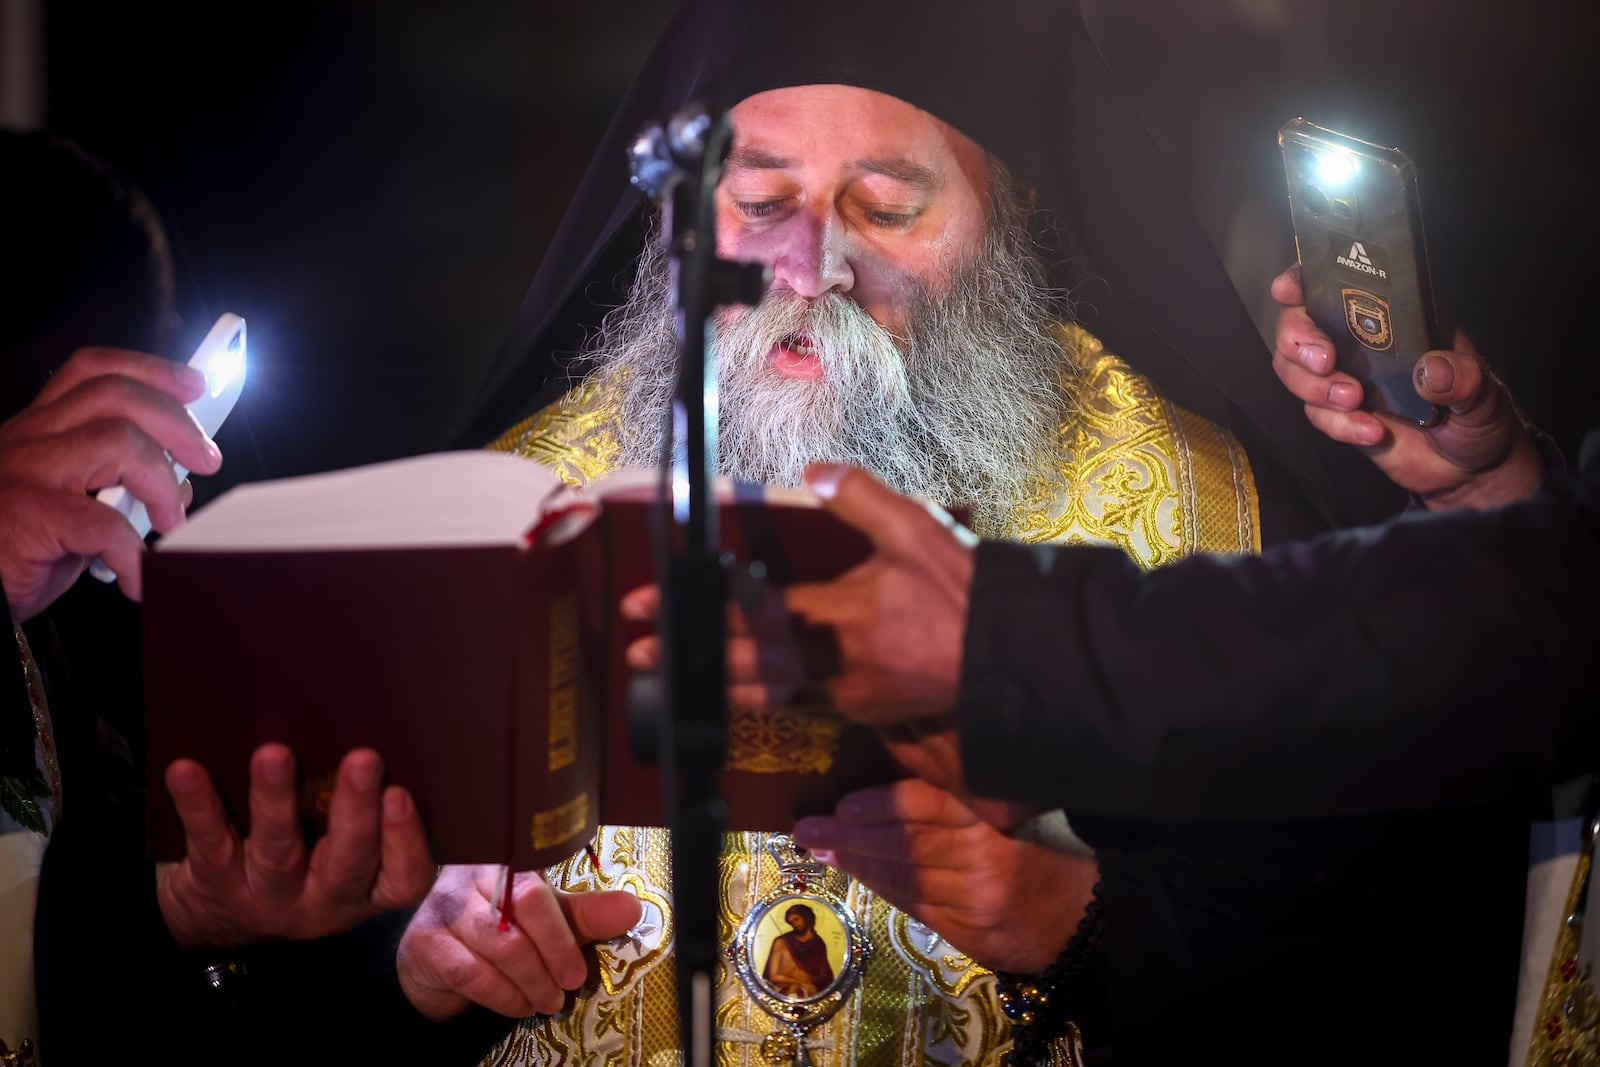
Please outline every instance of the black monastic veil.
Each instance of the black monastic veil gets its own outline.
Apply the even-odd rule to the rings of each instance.
[[[805,4],[733,0],[686,0],[675,11],[609,127],[525,297],[459,443],[479,446],[555,399],[569,383],[564,370],[606,311],[623,300],[644,235],[644,197],[628,183],[625,147],[644,125],[693,100],[725,108],[756,92],[795,85],[839,83],[883,91],[917,105],[963,131],[1033,187],[1059,229],[1061,251],[1050,280],[1072,293],[1078,320],[1179,404],[1232,430],[1247,448],[1261,486],[1264,537],[1270,542],[1313,533],[1320,527],[1381,520],[1399,507],[1397,494],[1362,457],[1318,435],[1272,373],[1268,352],[1165,160],[1098,50],[1075,3],[827,0]]]

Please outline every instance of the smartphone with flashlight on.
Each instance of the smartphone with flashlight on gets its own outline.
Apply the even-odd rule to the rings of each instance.
[[[1412,377],[1415,362],[1427,350],[1444,347],[1435,310],[1414,164],[1399,150],[1372,143],[1295,118],[1278,131],[1307,309],[1314,322],[1334,340],[1336,366],[1362,383],[1365,409],[1389,413],[1427,427],[1437,422],[1440,412],[1416,393]]]
[[[185,406],[208,437],[213,437],[235,405],[242,390],[246,371],[246,321],[236,314],[222,313],[189,359],[189,366],[201,371],[206,381],[206,392]],[[120,485],[100,489],[97,499],[122,513],[142,539],[152,527],[144,505]],[[112,582],[116,575],[98,558],[90,564],[90,573],[103,582]],[[181,482],[189,473],[174,461],[173,466],[176,480]]]

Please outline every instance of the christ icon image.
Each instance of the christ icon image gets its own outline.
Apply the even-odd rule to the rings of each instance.
[[[816,914],[807,904],[794,903],[785,911],[784,918],[792,929],[773,938],[763,974],[764,982],[780,995],[795,999],[815,997],[831,986],[836,976],[828,958],[828,946],[816,928]]]

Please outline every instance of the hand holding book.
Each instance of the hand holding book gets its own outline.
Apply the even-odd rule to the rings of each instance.
[[[176,944],[190,950],[232,949],[262,940],[312,940],[349,929],[376,914],[422,900],[436,872],[415,806],[401,785],[382,786],[383,761],[371,750],[352,751],[340,761],[330,807],[328,832],[311,848],[303,840],[297,818],[293,755],[280,744],[265,744],[250,755],[249,770],[250,833],[242,838],[226,812],[206,770],[191,759],[174,760],[165,772],[165,782],[185,835],[183,859],[157,865],[157,903]]]
[[[745,606],[730,619],[727,651],[729,698],[736,705],[763,711],[779,709],[843,719],[877,729],[882,742],[901,767],[955,795],[992,825],[1010,830],[1037,813],[1025,806],[971,796],[965,789],[954,716],[977,538],[944,510],[894,493],[866,472],[837,464],[812,464],[805,480],[828,512],[871,539],[872,556],[849,572],[833,580],[792,584]],[[625,594],[621,606],[624,616],[652,624],[659,614],[659,593],[652,585]],[[642,671],[659,667],[663,643],[653,635],[635,640],[627,649],[628,664]]]
[[[218,787],[236,818],[248,813],[247,786],[226,773],[263,741],[288,743],[301,761],[300,810],[313,834],[324,817],[333,770],[343,752],[366,745],[382,753],[390,778],[412,789],[441,862],[508,862],[520,869],[538,868],[578,850],[599,824],[662,825],[660,772],[631,758],[627,736],[625,647],[646,628],[620,620],[615,606],[623,592],[651,581],[654,557],[650,510],[656,471],[620,472],[579,492],[563,487],[555,473],[527,461],[483,451],[431,455],[322,475],[242,486],[220,497],[152,551],[146,567],[145,642],[149,763],[154,777],[174,758],[192,756],[218,772]],[[870,732],[798,715],[734,711],[730,725],[730,759],[723,783],[733,829],[788,829],[796,817],[829,808],[837,795],[892,775],[892,762]],[[723,485],[718,492],[726,547],[741,559],[760,558],[775,584],[836,576],[867,556],[868,542],[802,494]],[[152,850],[158,859],[181,855],[181,837],[169,806],[151,805]]]

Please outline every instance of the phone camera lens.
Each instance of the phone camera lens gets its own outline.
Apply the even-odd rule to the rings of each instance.
[[[1301,200],[1308,212],[1314,216],[1321,216],[1330,212],[1332,207],[1329,197],[1321,188],[1308,184],[1301,187]]]
[[[1305,147],[1296,147],[1292,153],[1292,160],[1297,174],[1304,178],[1314,178],[1318,172],[1318,157],[1316,153]]]

